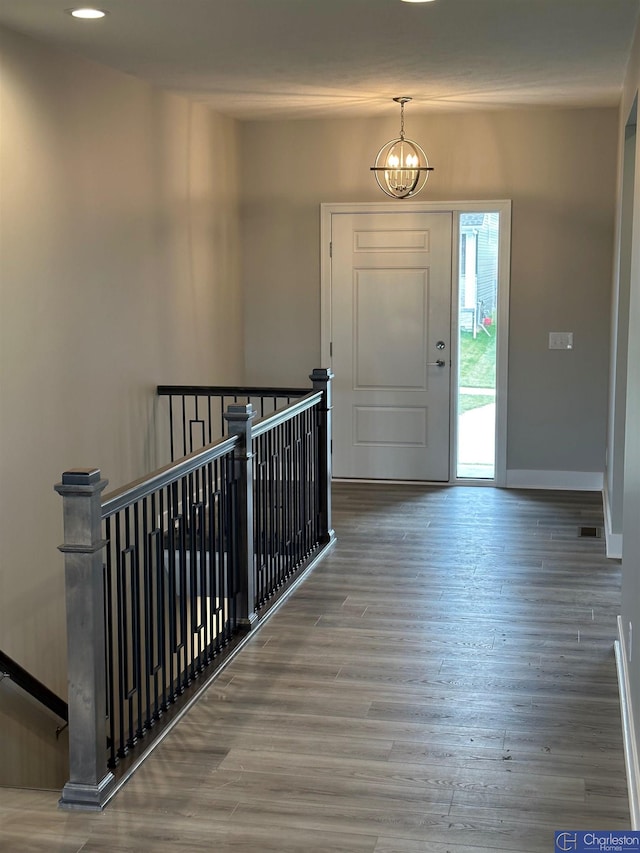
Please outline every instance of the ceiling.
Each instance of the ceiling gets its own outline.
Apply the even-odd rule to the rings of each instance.
[[[69,51],[209,104],[217,111],[243,120],[386,114],[397,109],[389,100],[396,95],[412,95],[411,111],[486,109],[520,106],[605,106],[618,104],[640,0],[438,0],[428,3],[406,3],[399,0],[105,0],[95,3],[110,12],[101,21],[79,21],[64,12],[74,0],[0,0],[0,24]]]

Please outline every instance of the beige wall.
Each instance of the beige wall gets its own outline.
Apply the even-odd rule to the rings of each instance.
[[[615,186],[617,114],[615,110],[532,110],[420,116],[409,108],[406,132],[423,144],[435,169],[421,200],[513,199],[508,452],[508,469],[603,472],[606,435],[610,293]],[[241,127],[243,268],[247,380],[260,382],[301,383],[320,359],[319,203],[385,201],[369,170],[380,144],[398,133],[397,114],[390,104],[390,120],[340,120],[242,123]],[[575,349],[571,352],[548,352],[548,331],[574,331]]]
[[[237,382],[243,379],[242,309],[239,282],[235,123],[183,99],[158,92],[135,79],[51,50],[4,30],[1,43],[0,108],[0,647],[63,696],[67,694],[62,559],[55,547],[62,541],[60,499],[52,490],[62,471],[70,467],[99,466],[114,488],[157,466],[153,416],[155,384]]]

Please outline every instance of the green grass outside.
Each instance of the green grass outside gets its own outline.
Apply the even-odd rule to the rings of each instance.
[[[487,388],[495,388],[496,376],[496,347],[495,326],[488,326],[489,335],[480,329],[475,339],[470,331],[460,330],[460,387]],[[496,397],[490,395],[470,395],[460,394],[458,410],[460,414],[493,403]]]
[[[459,398],[458,407],[458,413],[462,414],[473,409],[488,405],[494,402],[496,397],[492,396],[480,395],[467,395],[461,394]]]
[[[460,331],[460,346],[459,383],[460,387],[494,388],[496,380],[496,347],[495,326],[488,326],[487,330],[489,334],[482,330],[478,332],[475,339],[470,331]]]

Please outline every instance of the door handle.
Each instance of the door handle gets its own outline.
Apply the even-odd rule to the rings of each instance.
[[[445,362],[443,359],[439,359],[434,362],[429,362],[428,361],[427,366],[436,366],[441,368],[445,366]]]

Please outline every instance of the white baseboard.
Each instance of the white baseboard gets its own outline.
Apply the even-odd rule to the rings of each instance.
[[[616,534],[610,533],[609,529],[605,525],[606,552],[606,556],[611,559],[622,559],[622,547],[623,543],[622,534]]]
[[[622,559],[622,546],[623,542],[622,533],[612,533],[610,501],[606,477],[605,476],[603,487],[603,498],[604,524],[606,544],[606,557],[613,559]]]
[[[640,770],[638,760],[638,751],[636,742],[627,657],[624,633],[621,616],[618,616],[618,640],[614,643],[617,669],[625,759],[631,824],[631,828],[635,830],[640,829],[640,803],[638,797],[640,789]]]
[[[509,469],[506,473],[506,486],[510,488],[590,491],[603,491],[603,472],[554,471]]]

